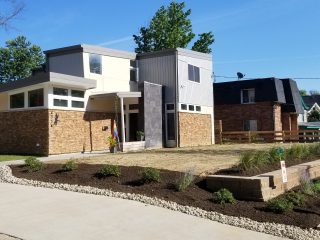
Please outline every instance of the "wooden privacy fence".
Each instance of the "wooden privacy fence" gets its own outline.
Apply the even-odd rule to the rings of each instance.
[[[320,130],[310,130],[288,131],[220,131],[216,129],[216,143],[253,143],[276,142],[320,142]]]

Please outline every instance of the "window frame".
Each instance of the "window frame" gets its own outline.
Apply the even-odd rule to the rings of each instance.
[[[249,88],[247,89],[241,89],[241,104],[252,104],[256,102],[256,95],[255,88]],[[248,98],[248,102],[244,102],[244,91],[248,91]],[[254,92],[253,93],[254,100],[252,102],[251,100],[249,92],[250,94],[250,92]]]
[[[27,91],[28,105],[27,104],[28,108],[40,108],[45,106],[45,93],[44,88],[37,88],[39,89],[35,89]],[[34,106],[30,106],[30,94],[31,92],[40,91],[38,90],[42,90],[42,105]]]
[[[244,120],[243,123],[243,130],[245,131],[257,131],[258,129],[258,121],[255,119],[247,119],[249,120]],[[248,123],[249,129],[247,130],[246,128],[246,124]],[[255,125],[255,129],[253,129],[251,128]],[[254,123],[256,124],[252,124],[253,123]]]
[[[25,92],[17,92],[19,93],[10,94],[9,97],[9,109],[11,110],[15,110],[22,109],[26,108],[26,96]],[[12,107],[12,96],[16,96],[17,95],[23,95],[23,107]]]
[[[102,64],[103,66],[102,61],[102,55],[97,54],[89,53],[89,70],[90,74],[93,74],[102,75]],[[99,72],[93,71],[92,72],[91,63],[92,59],[90,59],[94,57],[98,57],[100,60],[100,70]]]
[[[201,74],[200,67],[190,64],[188,64],[188,81],[200,84],[201,82]],[[192,80],[190,76],[192,75]],[[198,70],[198,74],[195,73],[197,72]],[[196,81],[197,79],[198,76],[198,81]],[[197,71],[195,70],[197,69]]]

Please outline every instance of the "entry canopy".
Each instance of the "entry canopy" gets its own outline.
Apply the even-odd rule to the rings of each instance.
[[[91,95],[90,94],[90,98],[112,98],[116,97],[123,98],[137,98],[141,97],[141,92],[133,92],[127,91],[129,92],[98,92]]]

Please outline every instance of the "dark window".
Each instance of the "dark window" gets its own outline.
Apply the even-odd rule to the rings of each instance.
[[[54,106],[64,107],[68,107],[68,101],[67,100],[59,99],[54,99]]]
[[[72,101],[72,107],[75,108],[84,108],[84,102],[80,101]]]
[[[194,111],[194,105],[189,105],[189,111]]]
[[[199,84],[200,80],[200,71],[199,67],[198,67],[188,64],[188,79],[191,81],[198,82]]]
[[[90,54],[89,57],[90,72],[92,73],[101,74],[102,63],[101,56],[99,55],[94,54]]]
[[[181,110],[187,110],[187,104],[181,104]]]
[[[257,131],[257,120],[245,120],[244,123],[244,131]]]
[[[10,96],[10,108],[14,109],[15,108],[24,108],[24,93],[18,93],[20,94],[15,94]]]
[[[73,97],[84,98],[85,91],[84,93],[84,91],[76,90],[71,90],[71,96]]]
[[[169,110],[174,110],[174,104],[167,104],[166,109]]]
[[[196,111],[201,112],[201,106],[196,106]]]
[[[175,140],[175,114],[173,113],[167,113],[167,139],[170,140]]]
[[[53,88],[53,94],[56,95],[64,96],[68,96],[68,89],[60,88]]]
[[[135,68],[136,68],[136,61],[134,60],[130,60],[130,67]]]
[[[255,90],[253,89],[245,89],[243,90],[242,91],[242,103],[254,103],[255,101]]]
[[[136,70],[134,69],[130,69],[130,81],[135,81],[136,82],[137,81]]]
[[[137,104],[130,104],[129,106],[129,110],[135,110],[139,108],[139,105]]]
[[[33,90],[28,92],[28,102],[29,107],[35,107],[44,106],[44,93],[43,89],[36,89],[38,90]]]

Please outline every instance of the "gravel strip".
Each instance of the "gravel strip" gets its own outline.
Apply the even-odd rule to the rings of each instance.
[[[171,202],[156,198],[149,197],[138,194],[115,192],[105,189],[100,189],[88,186],[71,185],[67,184],[53,183],[42,182],[33,180],[22,179],[14,177],[9,166],[0,166],[0,182],[10,183],[24,185],[29,185],[37,187],[52,188],[69,191],[90,194],[100,195],[131,200],[138,201],[143,203],[165,208],[176,211],[222,223],[255,231],[296,240],[320,240],[320,231],[313,229],[302,229],[298,227],[288,225],[272,223],[261,223],[247,218],[228,216],[215,212],[209,212],[198,208],[180,205],[174,202]]]

